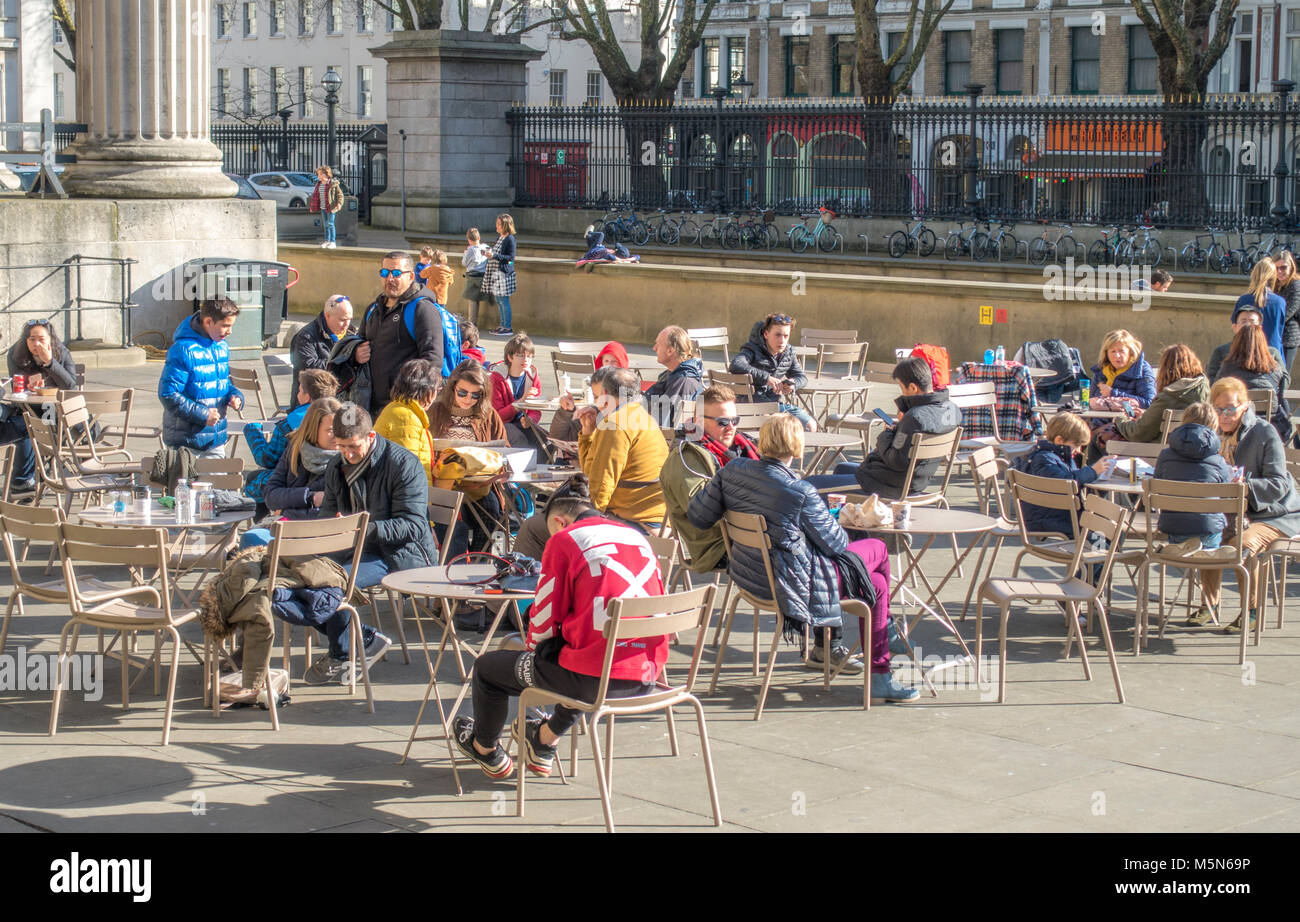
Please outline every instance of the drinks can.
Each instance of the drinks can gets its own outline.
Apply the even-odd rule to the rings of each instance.
[[[14,394],[19,394],[25,392],[26,388],[26,375],[16,374],[12,376],[12,388]]]
[[[830,511],[834,512],[842,507],[845,503],[847,499],[847,494],[837,493],[831,493],[827,495],[826,500]]]
[[[111,494],[113,518],[125,518],[130,502],[130,494],[125,491],[116,491]]]

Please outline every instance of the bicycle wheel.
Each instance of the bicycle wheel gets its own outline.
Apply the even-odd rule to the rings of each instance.
[[[920,256],[927,257],[933,253],[937,243],[937,238],[933,231],[927,227],[924,227],[917,233],[916,240],[917,249]]]
[[[637,219],[632,225],[630,229],[630,236],[637,246],[643,246],[647,244],[651,236],[651,229],[647,224]]]
[[[1095,240],[1089,247],[1087,251],[1087,262],[1092,266],[1097,267],[1103,265],[1108,259],[1108,247],[1104,240]]]
[[[831,225],[827,223],[817,238],[818,249],[823,252],[828,253],[833,251],[837,246],[837,238],[842,239],[838,231]]]
[[[961,252],[962,246],[961,238],[955,234],[951,234],[945,239],[944,253],[945,259],[951,260],[958,258]]]
[[[718,232],[715,224],[711,222],[702,225],[699,234],[697,238],[697,242],[701,247],[706,249],[714,247],[718,244]]]
[[[677,227],[677,239],[679,243],[698,243],[701,231],[700,225],[689,219],[680,223]]]
[[[895,259],[902,258],[906,253],[908,249],[909,237],[904,231],[896,231],[890,237],[888,243],[888,251],[890,256]]]
[[[998,257],[999,261],[1012,261],[1015,257],[1018,247],[1018,240],[1010,233],[1006,233],[1002,237],[999,244],[999,250]]]
[[[1141,265],[1153,268],[1159,265],[1162,257],[1161,246],[1155,241],[1147,240],[1140,249],[1138,254],[1138,258]]]
[[[1207,266],[1211,271],[1216,271],[1221,273],[1226,271],[1224,263],[1225,257],[1225,250],[1222,244],[1215,242],[1211,246],[1207,252],[1206,260]]]
[[[791,231],[790,243],[792,251],[796,253],[802,253],[806,251],[809,245],[809,234],[805,226],[797,226]]]
[[[771,250],[776,248],[779,244],[779,234],[774,224],[768,223],[763,225],[763,242],[766,249]]]
[[[679,235],[679,230],[677,226],[669,221],[665,220],[658,225],[655,232],[655,236],[658,242],[662,245],[672,245],[677,242]]]
[[[741,230],[739,225],[733,222],[730,222],[723,227],[720,237],[721,244],[724,248],[733,250],[739,248],[741,241]]]
[[[1244,251],[1241,255],[1239,266],[1242,275],[1249,276],[1258,258],[1253,247]]]
[[[1187,268],[1194,270],[1201,268],[1205,261],[1205,251],[1198,246],[1194,241],[1184,247],[1179,254]]]
[[[977,232],[972,236],[970,244],[971,251],[970,255],[974,261],[983,261],[987,255],[988,247],[988,235],[982,232]]]
[[[1068,259],[1079,260],[1081,248],[1076,239],[1071,235],[1068,234],[1061,237],[1056,243],[1054,249],[1057,262],[1063,263]]]
[[[1045,238],[1040,237],[1035,239],[1029,244],[1028,253],[1030,261],[1035,265],[1041,266],[1046,262],[1049,250],[1049,245]]]

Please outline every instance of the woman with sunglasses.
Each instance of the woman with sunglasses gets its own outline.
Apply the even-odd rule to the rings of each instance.
[[[18,374],[26,376],[28,389],[51,387],[67,390],[78,387],[77,374],[74,358],[67,348],[58,338],[49,320],[40,319],[27,322],[23,328],[23,336],[8,352],[8,371],[10,375]]]
[[[450,439],[483,442],[508,440],[505,425],[491,405],[488,381],[484,369],[470,359],[456,367],[444,383],[442,390],[428,411],[429,431],[434,439]],[[478,516],[468,512],[462,513],[461,526],[455,529],[451,539],[451,554],[455,555],[472,548],[476,550],[487,546],[490,540],[490,531],[501,517],[505,504],[505,493],[499,482],[487,488],[463,488],[455,482],[436,479],[436,457],[434,486],[446,489],[456,489],[466,494],[466,499],[479,505]]]
[[[1271,423],[1256,416],[1249,400],[1245,384],[1236,377],[1225,377],[1214,383],[1209,398],[1215,410],[1220,438],[1220,452],[1228,464],[1238,467],[1247,486],[1245,530],[1240,532],[1251,588],[1249,605],[1252,628],[1266,598],[1261,569],[1261,552],[1276,540],[1300,535],[1300,495],[1288,470],[1282,440]],[[1219,607],[1222,570],[1204,570],[1201,575],[1205,605],[1216,615]],[[1242,527],[1242,523],[1230,523],[1223,535],[1222,544],[1227,545]],[[1242,627],[1239,616],[1225,628],[1225,633],[1238,633]]]

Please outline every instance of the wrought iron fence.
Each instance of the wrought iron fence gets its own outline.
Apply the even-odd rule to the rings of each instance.
[[[1292,225],[1300,189],[1297,111],[1289,106],[1287,85],[1279,84],[1277,94],[1216,96],[1170,103],[1157,98],[1022,98],[969,96],[897,101],[892,105],[855,101],[688,101],[652,107],[522,107],[507,114],[512,137],[511,170],[517,205],[541,207],[730,210],[763,207],[785,214],[804,213],[823,205],[847,216],[951,218],[972,215],[1018,221],[1042,220],[1086,224],[1130,224],[1142,220],[1166,226],[1266,226],[1276,221]]]

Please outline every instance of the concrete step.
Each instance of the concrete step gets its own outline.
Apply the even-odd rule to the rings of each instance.
[[[134,346],[124,347],[107,345],[100,341],[72,341],[67,344],[76,362],[84,365],[88,369],[124,368],[146,365],[147,356],[144,349]]]

